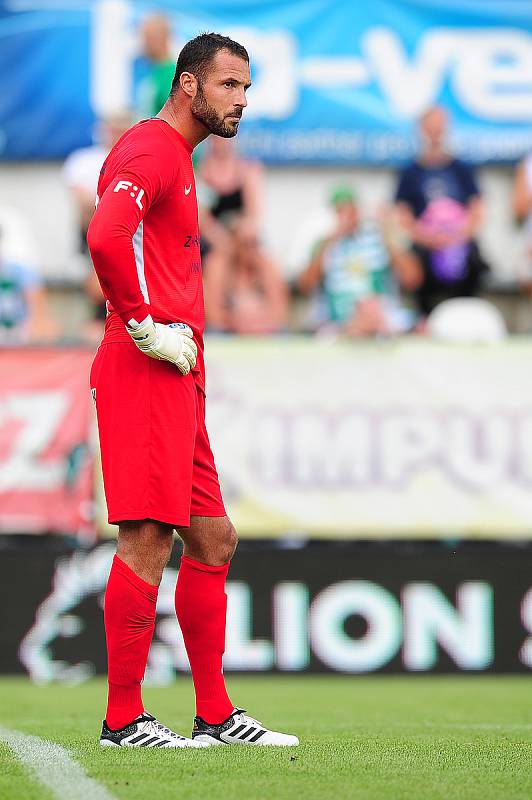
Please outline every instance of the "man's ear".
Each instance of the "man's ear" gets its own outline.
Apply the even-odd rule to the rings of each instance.
[[[196,77],[192,73],[188,72],[183,72],[180,76],[180,86],[187,96],[191,98],[195,97],[197,92],[198,82]]]

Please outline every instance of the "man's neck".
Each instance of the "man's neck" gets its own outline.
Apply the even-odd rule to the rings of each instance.
[[[444,165],[451,161],[451,157],[446,149],[437,147],[429,149],[422,153],[419,161],[426,166],[435,167]]]
[[[174,103],[168,100],[157,115],[157,117],[163,120],[173,127],[177,132],[181,134],[186,141],[194,148],[209,135],[209,131],[205,127],[205,126],[193,117],[187,108],[180,108]]]
[[[155,56],[150,59],[153,64],[158,65],[166,63],[174,60],[170,52],[161,53]]]

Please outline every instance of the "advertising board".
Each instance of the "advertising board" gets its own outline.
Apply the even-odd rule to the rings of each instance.
[[[282,673],[332,672],[355,674],[380,672],[422,674],[464,672],[529,672],[532,666],[532,547],[471,543],[453,547],[437,543],[344,543],[316,542],[305,547],[287,548],[264,542],[244,544],[233,561],[227,586],[228,618],[224,667],[227,672]],[[106,670],[102,605],[105,586],[115,548],[113,543],[105,543],[89,551],[47,552],[41,547],[4,550],[0,559],[1,673],[28,672],[34,680],[75,683]],[[174,592],[179,560],[176,550],[160,586],[155,633],[146,672],[146,683],[164,686],[189,667],[174,609]]]

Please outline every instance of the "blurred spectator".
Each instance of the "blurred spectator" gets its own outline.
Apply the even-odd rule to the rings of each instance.
[[[172,50],[172,32],[170,23],[167,17],[161,14],[151,14],[143,20],[140,29],[142,55],[145,60],[143,74],[138,89],[138,98],[137,109],[139,118],[147,118],[157,115],[168,98],[176,68],[176,55]]]
[[[78,234],[79,252],[89,255],[86,240],[87,229],[94,210],[98,179],[103,162],[111,149],[132,123],[130,115],[124,113],[111,116],[100,121],[97,128],[97,141],[94,145],[73,151],[66,159],[63,166],[63,177],[72,195],[78,215]]]
[[[258,162],[245,160],[239,156],[234,141],[214,136],[209,139],[202,157],[199,172],[198,200],[200,207],[200,230],[209,247],[220,248],[227,254],[231,248],[231,237],[228,233],[228,227],[234,218],[242,217],[246,218],[248,230],[253,230],[257,236],[259,233],[263,199],[263,174],[262,167]]]
[[[2,251],[2,235],[0,231],[0,337],[2,344],[13,344],[26,343],[34,340],[39,342],[50,341],[57,336],[57,328],[50,318],[47,309],[46,293],[41,280],[35,269],[26,264],[4,257]]]
[[[211,330],[244,334],[264,334],[280,331],[286,323],[287,307],[287,290],[276,263],[261,249],[254,226],[248,218],[233,218],[229,229],[230,249],[228,253],[220,249],[211,252],[206,264],[204,280],[207,325]]]
[[[354,193],[347,187],[338,187],[332,194],[330,200],[335,212],[336,226],[332,233],[316,244],[311,262],[298,279],[298,287],[305,295],[321,288],[324,303],[326,322],[331,322],[341,327],[345,333],[355,336],[387,335],[404,331],[412,326],[412,315],[401,307],[398,297],[398,283],[409,286],[418,279],[419,267],[417,260],[412,254],[397,247],[384,232],[384,228],[375,221],[361,217]]]
[[[92,307],[95,326],[91,323],[85,333],[91,338],[100,336],[101,330],[101,322],[105,320],[106,312],[105,302],[96,276],[91,264],[86,239],[87,231],[95,206],[98,179],[102,165],[110,150],[132,123],[131,115],[124,113],[103,119],[98,126],[98,142],[92,146],[73,151],[66,159],[63,166],[63,177],[70,191],[76,208],[78,223],[78,252],[86,262],[88,270],[85,285],[85,292]]]
[[[532,295],[532,152],[522,160],[517,169],[513,189],[513,211],[516,221],[523,225],[525,237],[525,262],[519,270],[520,276],[525,289]]]
[[[443,107],[433,107],[422,116],[419,128],[421,143],[418,158],[402,170],[396,194],[398,221],[409,237],[422,268],[419,281],[414,294],[421,313],[428,314],[441,300],[463,296],[472,296],[478,293],[482,274],[489,269],[482,259],[475,239],[482,220],[482,204],[472,168],[450,155],[448,148],[448,117]]]

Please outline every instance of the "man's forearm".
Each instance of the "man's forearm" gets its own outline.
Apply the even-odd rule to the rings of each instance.
[[[126,325],[131,320],[141,322],[151,313],[147,300],[147,290],[143,294],[139,273],[136,262],[132,238],[129,232],[119,225],[100,218],[97,211],[90,224],[87,239],[94,267],[105,296],[122,319]]]

